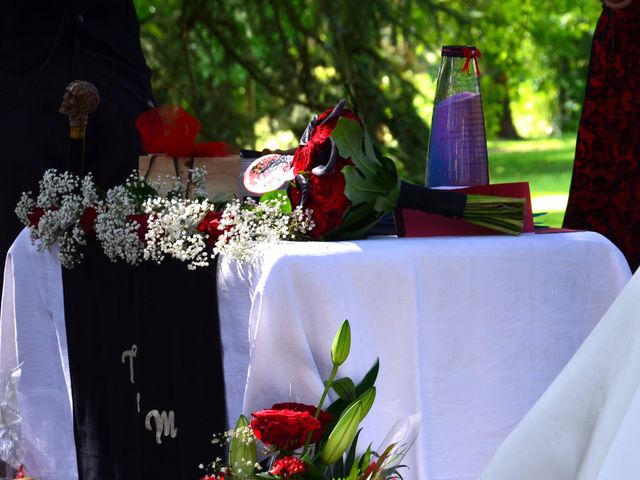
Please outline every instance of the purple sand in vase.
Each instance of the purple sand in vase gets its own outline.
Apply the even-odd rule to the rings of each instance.
[[[479,93],[463,92],[447,98],[436,105],[434,110],[430,140],[427,167],[427,186],[467,186],[488,184],[488,163],[485,128],[481,97]]]

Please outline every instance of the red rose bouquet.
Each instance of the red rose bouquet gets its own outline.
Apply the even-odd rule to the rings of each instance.
[[[213,462],[205,467],[207,474],[200,480],[238,480],[273,479],[323,480],[338,479],[365,480],[389,480],[400,477],[397,473],[402,458],[417,434],[417,430],[411,433],[413,437],[388,445],[383,452],[375,452],[368,447],[363,454],[357,455],[357,441],[360,424],[370,410],[375,398],[375,389],[374,385],[378,370],[377,361],[357,386],[350,378],[335,379],[340,365],[345,362],[349,354],[351,337],[349,322],[345,321],[333,341],[331,352],[333,367],[318,406],[290,402],[275,404],[271,408],[251,413],[252,421],[241,415],[234,430],[214,438],[214,443],[224,440],[230,443],[228,463]],[[324,411],[323,405],[331,389],[340,397]],[[258,461],[257,443],[264,444],[266,457],[262,462]]]
[[[344,239],[361,238],[386,214],[397,208],[410,208],[464,220],[505,233],[517,235],[522,229],[524,214],[524,199],[462,194],[454,192],[425,188],[400,181],[393,161],[381,154],[365,131],[362,122],[355,112],[347,108],[345,101],[341,101],[335,107],[312,119],[304,133],[292,161],[293,172],[295,180],[287,191],[292,203],[311,209],[315,226],[310,235],[317,239]]]

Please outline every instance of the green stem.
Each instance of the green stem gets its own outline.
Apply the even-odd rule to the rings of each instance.
[[[330,375],[325,385],[325,388],[321,397],[317,408],[315,413],[314,418],[318,419],[325,399],[332,385],[334,379],[338,371],[339,366],[334,364]],[[311,438],[313,432],[309,432],[306,439],[302,456],[308,451],[309,446],[309,442]]]

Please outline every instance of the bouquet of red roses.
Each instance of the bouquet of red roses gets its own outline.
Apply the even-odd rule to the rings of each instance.
[[[516,235],[522,231],[525,199],[465,194],[417,186],[399,180],[395,165],[392,160],[382,155],[364,129],[361,119],[341,101],[335,107],[312,119],[304,133],[292,159],[292,167],[294,180],[287,191],[292,203],[311,209],[315,226],[310,235],[317,239],[346,239],[361,238],[386,214],[397,208],[409,208],[460,219],[505,233]]]
[[[271,479],[326,480],[337,479],[360,480],[390,480],[400,478],[396,471],[401,467],[400,462],[418,432],[414,430],[401,442],[388,444],[383,452],[375,452],[369,447],[362,454],[357,455],[357,442],[361,423],[373,405],[376,391],[374,385],[378,371],[377,361],[357,386],[349,377],[336,379],[339,367],[345,362],[349,354],[351,337],[349,322],[345,320],[333,341],[331,355],[333,367],[318,406],[290,402],[275,404],[269,409],[253,412],[251,421],[241,415],[235,429],[214,438],[214,443],[226,442],[230,444],[228,461],[224,463],[216,462],[200,467],[208,471],[200,480],[238,480]],[[324,411],[323,406],[330,389],[340,397]],[[258,442],[265,446],[265,460],[259,463],[257,447]]]

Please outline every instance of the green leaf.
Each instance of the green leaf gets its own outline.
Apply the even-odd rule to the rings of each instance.
[[[359,466],[361,469],[366,471],[371,462],[371,446],[370,444],[364,454],[360,457],[359,462]]]
[[[347,453],[346,458],[344,462],[344,471],[349,473],[350,477],[353,473],[353,468],[355,467],[357,471],[357,462],[355,462],[356,452],[358,439],[362,429],[359,429]]]
[[[313,463],[313,460],[309,457],[306,456],[300,459],[303,460],[305,464],[305,471],[304,476],[305,480],[320,480],[324,479],[324,468],[321,468]],[[273,476],[267,477],[273,479]]]
[[[356,387],[356,393],[358,397],[360,397],[374,386],[379,370],[379,358],[375,362]],[[334,420],[327,425],[328,430],[332,429],[340,416],[349,405],[344,399],[340,398],[327,408],[327,411],[333,416]]]
[[[136,212],[142,211],[142,205],[146,199],[158,196],[158,192],[148,183],[144,180],[137,180],[130,182],[125,182],[124,187],[133,198]]]
[[[350,157],[353,162],[366,168],[370,168],[370,162],[365,155],[362,146],[363,134],[363,130],[359,123],[355,120],[344,117],[340,117],[336,125],[332,131],[331,136],[335,142],[341,157],[348,158]]]
[[[356,388],[357,395],[362,395],[367,391],[374,386],[376,380],[379,372],[379,359],[376,360],[370,369],[365,375],[361,381]]]
[[[354,239],[363,238],[370,229],[379,221],[383,214],[374,211],[370,204],[360,204],[350,208],[345,216],[341,225],[326,235],[322,237],[322,240]]]
[[[281,211],[284,213],[288,213],[292,211],[292,206],[288,197],[286,190],[275,190],[266,193],[262,195],[260,199],[260,203],[275,203],[277,202],[281,204]]]
[[[376,158],[376,151],[370,136],[365,131],[364,136],[364,148],[365,156],[368,157],[372,158]]]
[[[353,205],[364,203],[375,204],[377,197],[385,194],[386,190],[384,185],[377,182],[373,176],[366,177],[359,169],[351,165],[343,167],[342,172],[345,178],[345,196],[350,200]]]
[[[350,326],[348,320],[345,320],[340,329],[336,334],[333,341],[331,351],[331,356],[333,364],[337,366],[342,365],[349,355],[351,342],[351,335]]]
[[[348,402],[352,402],[356,397],[356,388],[354,382],[350,378],[346,377],[334,381],[332,385],[333,390],[343,399]]]

